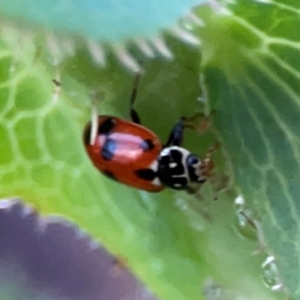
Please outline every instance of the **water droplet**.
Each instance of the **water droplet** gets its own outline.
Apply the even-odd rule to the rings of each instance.
[[[236,218],[234,222],[234,227],[236,231],[241,237],[252,240],[257,240],[257,229],[255,221],[252,210],[246,207],[244,198],[240,195],[235,199],[234,203],[235,207]]]
[[[262,265],[263,271],[263,280],[266,286],[272,290],[275,291],[282,291],[284,287],[276,264],[274,256],[271,255],[266,258]]]

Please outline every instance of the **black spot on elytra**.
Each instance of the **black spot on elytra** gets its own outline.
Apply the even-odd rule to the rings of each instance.
[[[101,124],[100,125],[98,129],[98,134],[102,135],[106,135],[109,134],[115,125],[115,120],[113,118],[109,118],[107,119]]]
[[[103,173],[105,175],[111,179],[117,181],[119,180],[115,177],[115,176],[113,172],[106,170],[104,170]]]
[[[103,146],[101,150],[101,156],[106,160],[112,160],[113,157],[116,149],[117,148],[117,144],[115,140],[107,138],[105,141]]]
[[[136,175],[140,178],[145,180],[150,181],[154,180],[156,176],[156,172],[155,172],[151,169],[139,169],[135,171]]]
[[[154,149],[155,146],[154,145],[151,139],[145,139],[141,144],[141,148],[142,148],[144,152],[150,151],[150,150]]]

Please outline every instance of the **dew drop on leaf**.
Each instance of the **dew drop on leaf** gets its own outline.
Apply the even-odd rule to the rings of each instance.
[[[262,265],[263,271],[263,280],[265,285],[269,288],[274,291],[282,291],[284,286],[283,285],[275,260],[274,256],[271,255],[266,258]]]
[[[235,230],[240,237],[251,240],[256,240],[257,238],[257,231],[254,224],[252,223],[253,213],[250,209],[246,207],[244,198],[240,195],[235,199],[234,204],[234,210],[236,217],[234,220],[234,224],[233,225]]]

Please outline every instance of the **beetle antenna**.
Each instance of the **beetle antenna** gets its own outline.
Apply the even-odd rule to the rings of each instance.
[[[142,72],[141,70],[138,70],[136,73],[134,80],[133,85],[131,92],[130,99],[130,107],[132,107],[134,105],[136,98],[139,84]]]

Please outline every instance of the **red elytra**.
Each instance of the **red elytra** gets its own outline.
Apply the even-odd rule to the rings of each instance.
[[[99,117],[94,109],[92,115],[92,121],[88,123],[84,131],[84,144],[87,153],[95,167],[102,173],[110,178],[129,186],[142,190],[150,192],[158,192],[167,187],[176,190],[183,190],[195,194],[212,174],[214,164],[211,159],[211,154],[218,148],[214,147],[208,150],[205,157],[201,158],[182,146],[185,128],[195,129],[199,128],[193,124],[202,114],[197,113],[189,118],[183,117],[178,120],[173,127],[164,146],[154,132],[141,125],[140,119],[137,112],[133,108],[137,93],[137,87],[139,80],[140,74],[137,74],[134,83],[130,99],[130,110],[131,122],[117,117],[101,115]],[[205,123],[210,119],[208,115]]]
[[[165,187],[158,181],[152,180],[146,180],[137,175],[138,170],[150,169],[157,164],[157,158],[162,150],[162,145],[158,137],[151,131],[145,127],[136,123],[112,116],[98,116],[97,133],[93,141],[91,141],[91,122],[87,124],[84,133],[84,142],[86,151],[95,167],[107,176],[126,185],[150,192],[160,192]]]

